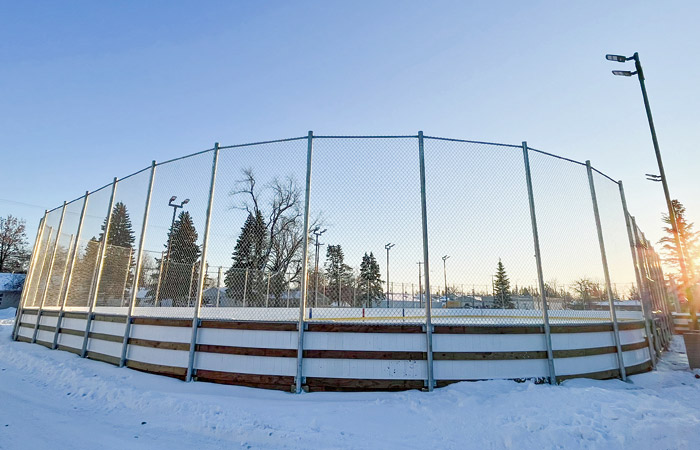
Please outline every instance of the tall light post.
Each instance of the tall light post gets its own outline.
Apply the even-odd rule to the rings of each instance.
[[[447,288],[446,269],[446,260],[451,256],[445,255],[442,258],[443,262],[444,282],[444,291],[445,299],[447,302]]]
[[[391,243],[387,243],[385,246],[386,251],[387,255],[387,267],[386,265],[387,277],[386,281],[387,291],[386,297],[387,303],[387,308],[389,308],[390,307],[389,302],[389,291],[390,287],[389,278],[389,253],[391,248],[395,246],[395,244]]]
[[[418,264],[419,285],[419,308],[422,307],[423,296],[422,291],[422,267],[421,267],[423,263],[424,262],[420,261],[416,264]]]
[[[171,245],[173,237],[174,225],[176,218],[177,210],[184,207],[185,204],[189,203],[190,200],[188,199],[183,200],[179,205],[174,203],[178,196],[172,196],[169,201],[168,205],[173,208],[173,214],[171,222],[170,234],[169,234],[167,251],[165,268],[165,272],[163,278],[163,282],[165,282],[167,275],[169,267],[169,263],[171,251]]]
[[[318,274],[319,256],[319,247],[324,244],[319,243],[319,237],[328,230],[324,229],[320,231],[320,227],[316,226],[312,231],[315,237],[315,280],[314,307],[317,307],[318,297],[318,278],[319,272]]]
[[[690,326],[691,330],[696,329],[696,318],[695,307],[683,249],[681,244],[675,211],[673,207],[661,156],[649,102],[645,85],[645,79],[639,57],[638,53],[636,52],[630,57],[619,55],[606,54],[606,59],[610,61],[619,62],[623,63],[627,61],[633,60],[635,64],[635,71],[612,71],[614,75],[619,76],[630,77],[637,74],[640,85],[657,161],[660,175],[651,177],[653,181],[660,180],[662,184],[669,214],[669,218],[674,236],[677,250],[677,254],[691,317],[691,322]]]

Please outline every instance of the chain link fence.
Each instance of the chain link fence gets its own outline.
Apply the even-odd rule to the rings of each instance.
[[[655,319],[663,346],[671,326],[667,317],[673,306],[656,253],[635,224],[627,224],[619,183],[586,164],[520,145],[512,145],[420,136],[356,137],[314,136],[215,148],[150,166],[47,213],[41,225],[23,304],[26,308],[53,308],[141,316],[263,321],[309,322],[504,326],[545,323],[572,323],[612,322],[614,311],[618,321]]]

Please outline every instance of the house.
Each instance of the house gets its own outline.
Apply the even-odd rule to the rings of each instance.
[[[5,273],[0,273],[0,309],[3,309],[13,307],[17,308],[19,306],[22,290],[26,276],[25,274]]]

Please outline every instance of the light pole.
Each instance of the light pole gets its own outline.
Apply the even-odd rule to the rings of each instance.
[[[446,270],[446,260],[451,256],[445,255],[442,257],[443,263],[444,281],[444,285],[445,289],[444,290],[445,299],[447,302],[447,289]]]
[[[421,267],[423,263],[422,261],[417,262],[419,270],[418,272],[419,276],[419,308],[423,307],[422,306],[423,295],[422,294],[422,267]]]
[[[319,237],[328,230],[324,229],[319,231],[320,227],[316,226],[312,231],[315,237],[315,284],[314,303],[314,307],[317,307],[318,295],[318,279],[319,251],[319,247],[324,244],[319,243]]]
[[[639,57],[637,51],[631,57],[627,57],[620,55],[607,54],[606,59],[610,61],[620,62],[624,62],[632,60],[635,62],[635,71],[612,71],[614,75],[629,77],[637,74],[640,85],[657,161],[659,172],[659,176],[651,176],[652,181],[660,180],[662,184],[668,209],[669,217],[676,245],[678,259],[686,294],[691,319],[690,330],[696,330],[696,318],[695,307],[692,294],[692,289],[688,275],[685,258],[679,235],[675,211],[673,207],[661,156],[649,102],[645,85],[645,79]]]
[[[171,251],[171,245],[173,237],[174,226],[175,218],[176,220],[177,209],[183,208],[185,204],[189,203],[189,199],[184,200],[179,204],[172,203],[177,199],[177,196],[172,196],[169,201],[168,205],[173,207],[173,214],[171,222],[170,234],[168,240],[167,254],[166,258],[165,271],[163,278],[163,282],[165,282],[167,275],[169,267],[169,263]]]
[[[389,280],[389,252],[391,248],[395,246],[395,244],[391,243],[386,243],[385,247],[387,254],[387,264],[386,268],[387,272],[387,277],[386,281],[387,291],[386,297],[387,303],[387,308],[389,308],[390,307],[389,302],[389,291],[390,287]]]

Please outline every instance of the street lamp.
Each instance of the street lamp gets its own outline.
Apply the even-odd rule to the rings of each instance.
[[[179,205],[174,203],[178,196],[172,196],[169,201],[168,205],[173,207],[173,214],[171,222],[171,226],[168,241],[166,261],[164,274],[163,278],[163,282],[167,281],[166,280],[169,267],[169,263],[171,251],[171,245],[173,237],[174,224],[176,217],[177,209],[183,208],[185,204],[189,203],[189,199],[183,200]],[[155,300],[158,301],[158,299]]]
[[[677,254],[691,317],[691,330],[694,330],[696,325],[696,316],[692,292],[687,271],[685,259],[678,230],[676,214],[672,204],[671,198],[663,165],[656,133],[645,85],[645,79],[639,57],[638,53],[636,52],[630,57],[609,54],[605,56],[607,60],[617,62],[623,62],[633,60],[635,64],[635,71],[613,71],[613,75],[629,77],[636,74],[638,78],[640,85],[653,143],[656,157],[659,169],[659,175],[651,177],[653,181],[661,181],[663,188],[667,205],[670,221],[677,249]]]
[[[447,302],[447,289],[446,270],[446,260],[451,256],[445,255],[442,258],[443,262],[444,282],[444,291],[445,299]]]
[[[312,231],[315,237],[315,286],[314,303],[314,307],[317,307],[318,295],[318,279],[319,251],[319,247],[324,244],[319,243],[319,237],[328,230],[324,229],[320,231],[320,227],[316,226]]]
[[[386,296],[387,304],[387,308],[389,308],[389,291],[390,287],[389,280],[389,252],[391,248],[395,246],[395,244],[391,243],[386,243],[385,247],[387,254],[387,278],[386,282],[387,290]]]
[[[422,307],[423,296],[422,289],[422,267],[423,261],[420,261],[416,264],[418,264],[419,272],[418,270],[419,278],[419,308]]]

